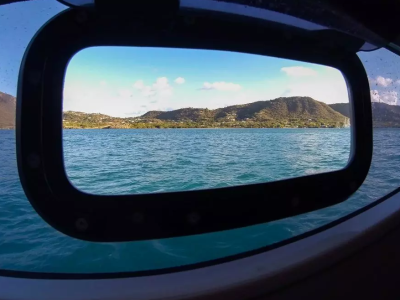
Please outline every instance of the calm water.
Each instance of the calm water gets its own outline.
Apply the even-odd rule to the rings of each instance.
[[[346,166],[350,151],[350,129],[220,129],[106,130],[66,130],[64,134],[64,153],[66,170],[73,184],[84,191],[100,194],[126,194],[222,187],[248,183],[263,182],[332,170],[336,170]]]
[[[66,130],[64,143],[67,172],[74,184],[81,189],[93,193],[110,194],[155,192],[165,190],[198,189],[273,180],[336,169],[346,166],[349,150],[349,129],[220,129],[212,130]],[[128,243],[92,243],[76,240],[58,233],[38,217],[25,197],[19,182],[15,158],[14,131],[0,130],[0,213],[0,268],[18,270],[50,272],[113,272],[143,270],[183,265],[234,254],[268,245],[318,227],[359,208],[384,195],[400,185],[398,175],[400,171],[400,129],[374,129],[374,158],[368,177],[361,189],[346,202],[336,206],[296,217],[241,229],[191,237]]]

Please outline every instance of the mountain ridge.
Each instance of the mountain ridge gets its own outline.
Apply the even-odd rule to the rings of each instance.
[[[282,97],[272,100],[258,101],[245,104],[229,106],[212,110],[197,108],[185,108],[169,111],[150,111],[138,118],[144,119],[154,119],[176,121],[190,120],[195,121],[200,121],[212,118],[214,121],[223,120],[232,120],[241,121],[251,119],[259,121],[263,121],[286,118],[302,118],[306,119],[313,118],[337,120],[340,117],[342,122],[343,116],[340,115],[326,104],[313,99],[309,97]]]
[[[373,118],[373,125],[375,128],[382,127],[400,127],[400,106],[377,102],[371,102]],[[349,103],[339,103],[335,104],[331,104],[330,106],[338,111],[347,117],[351,116],[350,115],[351,111]]]
[[[100,128],[104,127],[117,128],[201,128],[230,127],[261,128],[304,127],[342,127],[348,124],[348,118],[334,110],[326,104],[315,100],[309,97],[282,97],[276,99],[229,106],[212,110],[205,108],[185,108],[169,111],[150,111],[138,117],[130,118],[115,118],[99,114],[85,114],[78,112],[64,112],[64,128]]]

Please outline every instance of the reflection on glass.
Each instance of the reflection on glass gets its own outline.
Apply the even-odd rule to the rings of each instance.
[[[349,106],[346,84],[340,72],[330,67],[281,59],[238,53],[203,50],[140,48],[101,47],[83,50],[74,57],[68,67],[65,81],[63,122],[65,166],[71,182],[81,190],[97,194],[130,194],[214,188],[271,181],[344,168],[349,158],[350,140],[350,119],[345,110]]]

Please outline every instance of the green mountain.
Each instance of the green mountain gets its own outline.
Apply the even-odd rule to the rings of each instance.
[[[309,97],[288,97],[267,101],[262,101],[241,105],[235,105],[213,110],[194,108],[185,108],[166,112],[158,111],[150,111],[139,118],[144,119],[153,119],[173,121],[195,121],[193,122],[210,121],[218,122],[225,121],[256,121],[260,122],[271,121],[279,121],[286,122],[291,119],[295,119],[301,121],[308,121],[312,119],[316,121],[332,123],[333,122],[344,122],[343,116],[324,103],[315,100]]]
[[[372,107],[373,121],[374,127],[400,127],[400,106],[393,105],[389,105],[384,103],[380,103],[374,102],[373,104],[372,102]]]
[[[400,106],[393,105],[389,105],[385,103],[372,102],[373,127],[400,127]],[[337,104],[333,104],[329,106],[345,116],[348,117],[350,116],[350,105],[347,103],[341,103]]]
[[[348,118],[334,110],[326,104],[315,100],[309,97],[288,97],[267,101],[261,101],[240,105],[230,106],[213,110],[196,108],[185,108],[169,111],[150,111],[140,117],[132,118],[116,118],[98,114],[87,114],[79,112],[64,112],[64,127],[67,128],[202,128],[225,127],[266,128],[299,127],[344,127],[348,122]]]
[[[0,128],[7,129],[16,127],[15,126],[15,118],[16,102],[16,98],[8,94],[0,92]]]
[[[335,103],[337,104],[333,104],[329,105],[331,108],[345,116],[349,118],[350,118],[350,108],[349,103]]]

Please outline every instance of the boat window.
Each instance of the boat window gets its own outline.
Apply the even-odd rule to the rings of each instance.
[[[344,77],[339,70],[327,66],[259,55],[222,51],[135,47],[92,47],[81,51],[70,60],[64,81],[63,128],[64,164],[71,183],[82,191],[97,194],[134,194],[218,188],[273,181],[343,169],[349,161],[351,141],[350,117],[339,112],[337,107],[349,107],[348,91]]]
[[[92,243],[73,239],[58,232],[42,220],[30,205],[20,185],[15,156],[15,139],[14,122],[16,89],[19,67],[25,49],[36,30],[50,18],[67,7],[53,0],[23,2],[0,6],[0,97],[0,167],[0,269],[33,272],[68,273],[109,273],[151,270],[188,265],[230,256],[274,244],[310,231],[359,209],[389,193],[400,185],[399,173],[400,123],[400,107],[398,103],[400,58],[386,50],[380,50],[359,54],[369,76],[373,103],[374,133],[374,155],[369,174],[361,188],[347,201],[336,206],[306,214],[265,224],[217,233],[171,239],[124,243]],[[189,75],[181,73],[169,76],[163,75],[158,76],[155,69],[154,76],[147,78],[137,77],[143,80],[143,86],[153,86],[159,77],[167,76],[169,84],[176,90],[187,87],[191,81]],[[215,87],[215,83],[223,81],[234,84],[240,84],[222,77],[219,79],[201,78],[201,89],[206,81],[206,88]],[[339,99],[334,110],[344,116],[348,113],[348,106]],[[106,77],[97,81],[99,90],[108,86],[110,82]],[[219,92],[214,90],[200,90],[199,93],[208,93]],[[85,111],[78,107],[72,108],[64,107],[67,110]],[[289,96],[287,93],[269,97],[272,98]],[[105,114],[114,114],[112,110],[98,112]],[[146,112],[144,108],[137,115]],[[97,98],[100,106],[101,99]],[[71,134],[75,129],[66,133]],[[99,175],[93,174],[93,178]]]

